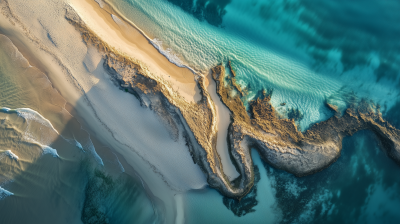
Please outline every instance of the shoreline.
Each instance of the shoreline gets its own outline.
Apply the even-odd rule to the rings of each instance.
[[[311,128],[319,127],[315,130],[306,132],[305,135],[297,130],[294,120],[280,119],[276,116],[274,109],[269,103],[270,96],[264,92],[263,96],[252,102],[253,111],[255,118],[250,118],[238,94],[230,97],[230,93],[234,90],[242,93],[233,76],[228,87],[224,87],[225,70],[222,65],[213,68],[213,77],[217,83],[217,91],[221,99],[233,114],[233,122],[230,126],[229,136],[231,157],[241,176],[231,183],[223,172],[219,154],[215,152],[216,128],[215,109],[209,94],[205,90],[204,79],[199,78],[199,84],[203,94],[203,99],[198,103],[209,109],[201,113],[208,113],[212,120],[200,119],[207,124],[206,127],[199,127],[191,123],[196,119],[193,115],[198,113],[196,107],[191,108],[180,100],[179,96],[168,91],[168,84],[150,74],[145,70],[137,69],[138,64],[133,61],[127,63],[123,55],[118,55],[93,33],[84,26],[77,17],[73,23],[82,33],[87,43],[94,43],[104,50],[109,60],[107,64],[116,81],[120,84],[129,87],[129,91],[143,101],[150,101],[150,105],[155,106],[160,101],[168,103],[175,108],[171,113],[178,114],[183,125],[187,131],[189,147],[194,160],[202,169],[206,175],[210,186],[219,190],[223,195],[239,199],[248,193],[254,182],[254,175],[252,169],[252,163],[249,147],[256,147],[264,159],[273,166],[299,176],[309,175],[325,168],[334,162],[340,153],[342,138],[347,135],[349,126],[341,126],[347,121],[355,125],[355,129],[350,135],[358,130],[387,126],[388,131],[383,130],[384,136],[381,141],[395,141],[399,136],[399,132],[389,125],[377,123],[367,124],[368,119],[377,120],[381,119],[379,112],[371,111],[369,105],[360,104],[359,109],[367,110],[371,117],[365,120],[363,112],[357,115],[350,111],[347,117],[341,118],[337,121],[330,119],[315,125]],[[123,71],[124,64],[131,64],[131,69],[136,68],[138,72],[132,72],[127,76],[119,78],[118,74]],[[325,131],[326,125],[338,126],[339,130],[335,132]],[[149,94],[159,96],[159,100],[155,102],[148,98]],[[140,83],[126,82],[127,77],[140,80]],[[240,143],[245,138],[247,143],[244,148]],[[279,133],[267,135],[263,134],[273,131]],[[399,150],[395,148],[386,148],[387,151]],[[204,133],[212,134],[204,137]],[[293,156],[286,157],[289,153]],[[230,74],[236,74],[232,70]]]
[[[120,100],[121,105],[129,100],[134,101],[133,95],[140,100],[141,107],[150,108],[157,114],[164,123],[170,125],[169,131],[182,135],[189,148],[191,156],[206,176],[208,184],[225,196],[240,199],[249,192],[254,182],[253,164],[250,152],[251,147],[257,148],[262,158],[273,166],[299,176],[308,175],[325,168],[334,162],[340,154],[342,137],[354,134],[358,130],[369,129],[375,133],[390,156],[399,164],[400,158],[400,133],[381,118],[378,110],[363,102],[350,108],[343,117],[334,117],[326,121],[314,125],[305,133],[299,132],[293,120],[279,119],[270,103],[270,94],[264,92],[262,96],[251,103],[251,117],[246,110],[238,94],[231,96],[230,92],[235,91],[243,94],[236,83],[234,77],[228,77],[229,85],[225,87],[224,82],[226,66],[220,65],[212,69],[212,75],[217,84],[217,92],[221,100],[232,113],[231,117],[232,121],[229,125],[229,152],[231,160],[240,176],[231,182],[224,173],[220,156],[217,152],[218,117],[216,113],[216,106],[207,90],[205,78],[200,76],[194,84],[199,90],[202,98],[194,103],[190,103],[162,76],[160,76],[142,64],[147,62],[134,57],[137,53],[132,55],[123,51],[106,41],[81,18],[79,13],[72,9],[67,10],[66,18],[80,33],[72,38],[81,37],[84,41],[82,49],[77,49],[84,53],[84,47],[95,46],[104,60],[97,63],[97,73],[91,73],[86,77],[80,76],[83,87],[86,95],[93,98],[100,92],[96,89],[113,91],[120,99],[105,97],[95,102],[103,102]],[[130,137],[122,132],[133,131],[122,124],[116,129],[112,129],[104,123],[99,124],[86,115],[88,123],[93,122],[95,127],[105,126],[112,136],[107,136],[103,133],[108,142],[115,142],[112,138],[122,145],[119,151],[131,160],[132,166],[136,157],[128,150],[135,150],[124,142]],[[108,122],[119,122],[114,116],[119,113],[115,109],[110,112],[99,106],[103,117],[109,116]],[[108,76],[119,88],[112,89],[110,83],[105,82]],[[136,107],[130,107],[132,113],[141,110],[143,118],[145,110]],[[121,97],[122,87],[133,96]],[[94,96],[89,94],[92,90],[97,92]],[[86,106],[81,111],[89,110]],[[95,117],[101,122],[100,117]],[[92,107],[94,114],[96,110]]]
[[[179,67],[188,69],[195,75],[200,75],[201,77],[201,72],[194,69],[187,65],[183,64],[179,65],[166,55],[164,54],[157,44],[157,43],[154,42],[154,39],[152,39],[141,29],[132,21],[131,21],[124,16],[121,12],[117,10],[115,6],[111,4],[108,0],[100,0],[100,2],[95,1],[99,4],[100,8],[104,9],[106,11],[112,15],[113,15],[112,11],[121,19],[140,32],[151,44],[158,50],[160,54],[164,55],[169,61]],[[107,11],[111,11],[112,12],[109,12]]]
[[[102,9],[95,1],[87,0],[80,1],[74,0],[70,4],[81,17],[84,22],[106,42],[118,50],[142,62],[149,68],[152,73],[161,77],[167,81],[171,82],[173,88],[176,90],[190,102],[196,102],[201,98],[195,80],[199,73],[193,73],[193,69],[180,67],[173,63],[155,47],[150,38],[132,22],[128,22],[122,15],[117,13],[107,2]],[[114,21],[116,16],[123,24],[120,25]]]
[[[87,131],[93,136],[100,138],[102,144],[114,149],[118,154],[122,155],[121,162],[126,161],[130,165],[124,166],[126,172],[135,171],[129,175],[134,177],[138,174],[148,188],[147,190],[162,208],[165,212],[165,220],[173,221],[176,211],[183,208],[178,208],[174,198],[174,192],[186,189],[188,184],[194,188],[202,188],[206,183],[198,167],[192,161],[185,145],[181,140],[175,143],[171,140],[165,127],[150,110],[141,108],[136,99],[115,87],[103,73],[102,63],[98,64],[96,74],[89,74],[82,63],[87,53],[86,45],[82,41],[81,35],[64,19],[64,14],[60,15],[61,20],[51,19],[50,26],[53,21],[62,22],[62,25],[50,28],[56,30],[63,30],[59,33],[69,32],[68,36],[56,37],[57,33],[46,33],[42,36],[42,31],[49,32],[40,27],[32,33],[24,26],[9,24],[9,20],[14,20],[14,16],[7,18],[2,14],[3,19],[0,23],[2,30],[16,39],[21,43],[20,47],[33,58],[41,59],[42,64],[41,69],[48,75],[50,80],[60,93],[71,105],[66,107],[74,114],[78,114],[83,125],[87,127]],[[140,111],[141,115],[135,120],[151,121],[155,126],[151,126],[155,133],[162,132],[162,141],[168,140],[168,142],[148,142],[166,146],[175,150],[184,150],[180,157],[170,159],[160,163],[153,162],[157,167],[153,165],[144,157],[136,154],[135,149],[131,143],[124,143],[130,137],[123,133],[130,133],[130,127],[122,127],[119,134],[113,132],[117,125],[109,126],[114,123],[120,125],[132,124],[132,118],[116,115],[111,115],[104,114],[108,108],[105,99],[111,101],[118,100],[124,102],[120,105],[127,104],[133,106],[125,111]],[[99,101],[96,93],[108,93],[101,88],[107,88],[117,96],[112,99],[104,98]],[[55,46],[47,40],[47,35],[52,36],[53,41],[66,41],[66,43],[59,42],[59,46]],[[111,108],[116,114],[124,112],[120,107]],[[185,162],[185,169],[177,170],[178,166],[181,162]],[[37,36],[43,37],[39,43],[30,38]],[[76,54],[68,58],[63,57],[63,52]],[[147,127],[143,128],[137,128],[136,131],[146,133]],[[173,177],[172,181],[164,177],[165,172]],[[63,48],[63,44],[67,46],[71,42],[75,48]],[[37,2],[42,9],[49,11],[46,5],[41,5]],[[107,118],[120,118],[117,123]],[[46,12],[41,14],[39,9],[34,9],[41,15],[47,16]],[[22,21],[29,27],[29,17],[26,21]],[[182,172],[189,176],[185,179],[185,175],[179,177]],[[154,148],[164,149],[164,147],[152,146]],[[165,168],[159,167],[159,164],[168,166]],[[151,149],[143,146],[138,149]],[[171,164],[175,170],[170,172]],[[42,42],[46,44],[46,48],[42,47]],[[105,107],[99,108],[102,102]],[[20,6],[12,6],[25,7],[22,2]],[[59,7],[64,10],[65,5]],[[121,123],[121,119],[128,121]],[[176,186],[169,186],[170,182]],[[119,98],[128,99],[124,101]],[[149,153],[143,150],[142,153]],[[174,153],[169,153],[171,157]],[[18,4],[18,1],[12,3]],[[46,4],[43,0],[41,3]],[[128,128],[128,131],[123,129]]]

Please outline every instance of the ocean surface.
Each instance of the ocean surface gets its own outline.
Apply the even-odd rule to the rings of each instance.
[[[350,103],[365,98],[380,106],[383,117],[398,128],[400,127],[400,102],[399,93],[400,43],[397,39],[400,35],[400,2],[371,0],[365,1],[333,1],[287,0],[272,1],[267,0],[157,0],[110,0],[115,7],[153,39],[153,44],[175,64],[189,66],[199,71],[206,71],[213,66],[230,60],[237,74],[237,79],[242,88],[247,88],[249,92],[247,99],[242,99],[245,103],[255,97],[263,89],[273,90],[272,104],[281,115],[289,117],[293,108],[302,114],[296,118],[299,128],[304,131],[313,124],[327,119],[334,114],[325,107],[326,102],[336,105],[343,112]],[[299,178],[285,172],[277,170],[262,162],[256,151],[252,152],[255,164],[258,168],[260,179],[253,192],[239,203],[225,199],[215,190],[207,188],[200,191],[192,191],[185,195],[186,213],[185,217],[188,223],[322,223],[397,223],[400,219],[398,209],[400,205],[400,168],[381,151],[369,132],[365,131],[344,139],[342,155],[333,165],[319,173],[307,177]]]
[[[327,108],[326,103],[336,105],[342,112],[352,103],[364,98],[379,106],[383,117],[396,127],[400,128],[400,18],[400,1],[394,0],[314,1],[310,0],[108,0],[112,5],[147,34],[156,48],[178,66],[187,66],[204,75],[213,66],[230,61],[236,73],[236,78],[241,87],[250,93],[242,99],[245,104],[258,96],[263,88],[272,91],[271,103],[282,117],[294,118],[300,130],[305,131],[313,124],[326,120],[335,114]],[[0,36],[0,223],[27,223],[30,216],[40,223],[161,223],[163,210],[141,179],[127,175],[116,154],[103,159],[100,153],[106,153],[96,139],[83,129],[81,125],[68,111],[65,100],[53,88],[46,76],[27,62],[7,38]],[[383,152],[371,132],[361,131],[354,135],[345,138],[340,158],[332,165],[321,172],[301,178],[274,168],[262,161],[256,150],[252,148],[252,156],[255,167],[255,185],[248,195],[239,201],[224,197],[214,189],[208,188],[179,192],[175,195],[179,205],[175,215],[185,223],[400,223],[400,167]]]

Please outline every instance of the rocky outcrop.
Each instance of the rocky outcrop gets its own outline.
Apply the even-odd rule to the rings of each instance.
[[[220,158],[216,150],[217,124],[215,106],[205,86],[204,77],[200,76],[197,81],[202,97],[197,103],[188,102],[182,97],[161,77],[153,75],[141,62],[121,53],[101,40],[97,35],[86,26],[75,12],[71,9],[67,11],[66,17],[81,33],[84,41],[89,45],[96,46],[103,55],[105,69],[118,87],[136,96],[143,106],[151,108],[170,128],[172,136],[179,135],[179,130],[183,130],[190,152],[195,163],[199,165],[206,176],[210,186],[218,190],[225,196],[240,199],[250,191],[254,183],[254,177],[253,164],[250,152],[250,148],[256,148],[264,160],[273,166],[299,176],[308,175],[319,171],[329,166],[340,156],[343,138],[363,129],[371,130],[375,134],[383,149],[391,158],[400,164],[400,132],[382,119],[378,108],[366,101],[362,101],[349,107],[342,116],[338,113],[326,121],[314,125],[304,133],[298,131],[294,119],[281,119],[270,103],[270,94],[265,91],[255,100],[250,103],[249,110],[245,107],[241,99],[246,94],[235,81],[236,74],[229,62],[228,67],[231,71],[226,74],[224,65],[219,65],[211,69],[212,75],[217,84],[217,92],[222,101],[231,111],[231,122],[228,132],[228,142],[230,157],[239,174],[235,180],[231,181],[225,176]],[[334,111],[335,105],[326,105]]]

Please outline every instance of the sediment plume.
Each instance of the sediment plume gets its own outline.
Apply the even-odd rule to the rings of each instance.
[[[261,96],[249,103],[249,109],[246,108],[241,99],[246,94],[236,82],[235,74],[230,61],[228,67],[230,71],[226,73],[226,66],[221,64],[211,69],[212,76],[217,84],[217,92],[221,100],[231,112],[231,122],[228,132],[228,143],[230,157],[236,169],[240,175],[235,180],[231,181],[225,176],[220,158],[216,150],[217,124],[215,106],[205,87],[205,81],[203,76],[199,76],[196,83],[201,91],[201,100],[195,103],[187,101],[171,88],[170,84],[161,77],[153,75],[144,64],[118,51],[103,41],[88,27],[72,9],[68,9],[65,18],[79,30],[86,44],[95,46],[103,54],[104,62],[104,67],[113,81],[119,88],[132,94],[140,101],[142,106],[152,108],[171,129],[177,136],[179,128],[183,128],[188,147],[195,163],[199,165],[206,176],[210,186],[218,190],[222,194],[239,200],[249,192],[254,183],[253,163],[250,152],[250,148],[256,148],[264,160],[273,166],[298,176],[310,175],[331,165],[340,155],[343,138],[351,135],[360,130],[371,130],[376,136],[383,150],[394,160],[400,164],[400,131],[382,119],[379,109],[371,103],[364,100],[352,105],[341,115],[335,110],[336,106],[327,104],[329,108],[335,111],[336,115],[325,121],[314,125],[304,133],[299,132],[294,119],[282,119],[270,103],[271,93],[264,90]]]

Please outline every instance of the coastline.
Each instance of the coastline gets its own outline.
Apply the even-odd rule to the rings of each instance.
[[[128,174],[134,177],[139,174],[149,194],[166,215],[165,220],[174,220],[174,214],[181,209],[176,207],[174,196],[174,192],[179,192],[187,189],[202,188],[206,183],[200,170],[193,162],[182,138],[177,142],[172,141],[167,127],[151,110],[141,107],[138,101],[131,95],[119,90],[104,74],[103,62],[95,65],[99,69],[93,74],[89,74],[83,62],[87,57],[88,51],[79,33],[64,18],[64,14],[56,15],[56,19],[43,19],[51,24],[42,24],[43,27],[50,26],[49,28],[56,30],[60,33],[69,32],[67,37],[58,37],[56,31],[51,32],[39,27],[32,32],[22,24],[8,22],[15,20],[15,14],[6,16],[2,14],[1,27],[2,31],[19,43],[18,48],[29,58],[41,59],[32,64],[39,67],[49,78],[53,85],[68,102],[66,107],[82,124],[91,135],[101,139],[101,144],[113,149],[118,155],[122,155],[120,160]],[[160,162],[150,161],[146,156],[151,150],[158,149],[162,153],[166,154],[170,159],[162,161],[165,157],[159,157]],[[128,103],[128,108],[115,107],[110,109],[110,104],[106,104],[105,99],[109,102],[124,104]],[[145,137],[148,133],[159,134],[159,141],[146,141],[150,136]],[[37,2],[44,12],[55,5],[46,6],[46,1]],[[25,7],[24,3],[15,1],[11,7]],[[58,3],[57,7],[63,9],[67,5]],[[35,35],[44,38],[35,42]],[[143,128],[138,128],[138,124],[134,121],[140,121]],[[61,24],[55,23],[57,27],[51,26],[54,20]],[[36,8],[38,14],[47,15]],[[128,114],[124,112],[134,111],[139,113]],[[128,121],[121,125],[121,118]],[[46,36],[52,36],[54,44]],[[23,21],[29,26],[30,19]],[[131,131],[134,127],[138,135]],[[109,93],[103,88],[110,89]],[[115,96],[110,98],[111,92]],[[181,152],[175,154],[176,149]],[[165,150],[172,149],[171,153]],[[103,94],[103,98],[97,98]],[[171,177],[165,177],[166,173]],[[143,145],[137,147],[138,143]],[[175,159],[173,155],[178,155]],[[181,165],[182,161],[186,165]]]
[[[313,126],[307,137],[302,133],[298,132],[293,120],[278,119],[273,108],[269,103],[269,96],[265,92],[262,97],[253,102],[253,118],[250,118],[238,95],[231,96],[229,90],[240,91],[233,78],[230,86],[224,87],[222,79],[225,78],[224,66],[213,67],[213,77],[217,83],[217,89],[221,99],[230,110],[234,121],[230,125],[229,133],[230,145],[230,154],[236,168],[240,174],[239,178],[232,182],[225,176],[219,155],[216,151],[216,139],[218,127],[218,121],[215,110],[215,106],[207,90],[204,77],[199,77],[196,84],[201,94],[201,99],[195,103],[189,103],[180,91],[173,88],[174,84],[170,84],[162,75],[154,74],[152,65],[148,68],[142,64],[148,62],[145,58],[142,63],[140,57],[133,59],[129,52],[120,52],[118,48],[102,38],[105,36],[97,36],[97,30],[91,31],[90,23],[81,18],[71,10],[67,17],[80,32],[78,36],[82,35],[86,46],[93,44],[104,55],[104,62],[98,62],[112,78],[114,84],[118,84],[137,97],[143,106],[153,108],[163,122],[175,127],[177,133],[183,132],[186,137],[193,159],[200,167],[206,176],[209,185],[217,189],[224,195],[239,199],[245,195],[252,187],[254,180],[250,147],[256,147],[264,159],[274,166],[299,176],[309,175],[331,165],[340,154],[342,138],[362,129],[369,129],[375,132],[390,155],[396,160],[400,159],[398,131],[382,120],[378,111],[370,109],[364,105],[353,108],[355,111],[349,111],[347,117],[335,119]],[[86,93],[94,87],[99,88],[96,81],[105,79],[104,74],[93,74],[84,85]],[[134,160],[134,155],[129,152],[129,146],[122,151],[127,158]],[[335,132],[322,133],[328,127],[334,128]],[[342,125],[345,121],[350,121],[356,126]],[[92,118],[86,117],[86,121],[95,123]],[[132,101],[133,97],[128,97],[123,99]],[[113,142],[109,136],[107,141]],[[173,118],[176,114],[180,118]],[[105,115],[114,115],[110,113]]]
[[[207,176],[207,180],[210,186],[219,190],[223,195],[239,199],[248,193],[253,185],[254,177],[251,157],[249,153],[251,147],[256,147],[264,159],[274,166],[299,176],[309,175],[327,167],[335,161],[340,154],[342,138],[347,135],[351,135],[359,130],[382,128],[380,141],[392,141],[394,145],[384,148],[388,152],[396,154],[398,149],[398,131],[385,122],[380,123],[381,118],[378,111],[374,111],[371,106],[362,102],[347,112],[348,116],[322,122],[313,126],[305,135],[297,130],[294,120],[284,119],[279,119],[269,102],[270,96],[265,93],[252,103],[254,118],[249,117],[238,94],[231,95],[232,90],[243,94],[233,77],[229,85],[225,87],[222,81],[225,77],[225,71],[222,65],[213,68],[213,77],[217,82],[218,93],[226,106],[233,112],[233,122],[230,126],[229,134],[230,138],[230,153],[240,177],[232,182],[228,180],[223,171],[219,155],[215,150],[216,128],[215,109],[209,94],[205,91],[203,78],[199,78],[199,86],[202,90],[203,98],[199,103],[202,108],[209,107],[204,111],[199,111],[198,108],[189,106],[175,94],[168,90],[168,84],[153,76],[145,70],[138,69],[139,64],[133,60],[125,61],[124,56],[116,53],[80,22],[78,17],[71,21],[82,33],[85,40],[88,44],[93,43],[105,52],[108,58],[107,66],[118,84],[129,87],[129,91],[143,102],[150,102],[151,107],[157,107],[167,103],[167,107],[173,107],[168,113],[177,114],[180,118],[176,123],[182,123],[189,137],[188,141],[193,159],[202,169]],[[205,123],[206,127],[195,126],[199,112],[209,114],[199,120]],[[124,64],[130,66],[132,70],[121,77],[117,76],[123,72]],[[326,126],[333,126],[339,129],[335,132],[325,132]],[[155,95],[160,98],[155,101],[148,99],[149,95]],[[349,121],[354,127],[342,124]],[[242,140],[246,140],[245,147],[241,146]],[[140,83],[130,81],[126,79],[136,80]],[[349,133],[348,128],[355,128]],[[273,132],[265,136],[265,132]],[[204,133],[211,133],[205,137]],[[397,154],[393,157],[397,161]],[[235,74],[232,70],[230,74]]]
[[[81,17],[84,22],[102,39],[120,52],[130,56],[144,63],[152,73],[161,77],[172,84],[172,87],[190,102],[195,102],[201,99],[196,83],[195,78],[199,74],[189,67],[180,67],[173,63],[155,47],[150,38],[141,30],[135,25],[127,20],[107,4],[105,2],[102,9],[95,1],[87,0],[82,1],[72,0],[71,5]],[[116,17],[121,24],[116,24]]]

